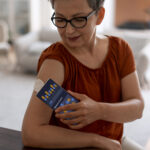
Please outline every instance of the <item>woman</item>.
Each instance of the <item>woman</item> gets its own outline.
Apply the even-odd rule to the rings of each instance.
[[[137,78],[133,56],[130,48],[126,42],[116,37],[107,36],[97,37],[96,34],[96,26],[100,24],[104,18],[105,10],[103,7],[103,0],[53,0],[52,5],[55,10],[55,12],[52,17],[52,21],[57,28],[62,40],[62,41],[53,44],[42,53],[38,65],[38,73],[37,77],[38,81],[45,82],[50,78],[67,90],[69,90],[70,94],[77,98],[80,102],[75,104],[71,104],[60,107],[54,111],[42,102],[36,97],[37,93],[35,89],[39,86],[39,82],[37,82],[24,118],[22,133],[23,142],[25,146],[48,148],[70,148],[93,147],[111,150],[121,150],[121,143],[123,131],[123,123],[132,121],[141,118],[144,105]],[[61,114],[59,113],[65,110],[74,110],[73,112]],[[73,118],[68,121],[64,118]]]

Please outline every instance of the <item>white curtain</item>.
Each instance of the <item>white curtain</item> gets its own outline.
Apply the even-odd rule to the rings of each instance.
[[[103,32],[101,31],[109,29],[114,28],[114,24],[115,14],[115,0],[105,0],[104,6],[105,8],[105,16],[103,21],[101,25],[97,26],[97,31],[99,32]]]
[[[30,0],[30,31],[38,31],[42,28],[46,28],[50,27],[51,22],[50,17],[51,19],[52,9],[50,3],[48,0]]]

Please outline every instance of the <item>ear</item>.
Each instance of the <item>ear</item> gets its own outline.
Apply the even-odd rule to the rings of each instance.
[[[102,6],[98,12],[97,16],[97,20],[96,25],[102,24],[100,23],[102,22],[105,15],[105,8],[103,7]]]

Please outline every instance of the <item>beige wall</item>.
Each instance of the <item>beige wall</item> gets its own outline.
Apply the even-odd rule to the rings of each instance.
[[[115,20],[115,24],[118,25],[123,23],[127,21],[150,21],[150,14],[146,13],[145,11],[146,9],[150,9],[150,0],[116,0],[116,5]]]

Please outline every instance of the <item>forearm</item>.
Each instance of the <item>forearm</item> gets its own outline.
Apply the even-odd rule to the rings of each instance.
[[[88,133],[85,133],[73,130],[65,129],[60,127],[47,125],[42,125],[42,126],[31,129],[25,132],[23,130],[22,134],[23,138],[23,142],[25,146],[37,147],[44,148],[75,148],[88,147],[92,147],[94,146],[94,142],[96,135]]]
[[[127,100],[123,102],[117,103],[99,103],[99,109],[100,107],[99,111],[101,111],[100,113],[102,114],[101,119],[104,120],[108,121],[113,122],[121,123],[128,122],[141,118],[143,110],[144,105],[142,101],[137,99],[130,99],[132,100]]]

